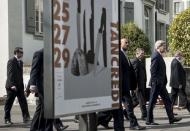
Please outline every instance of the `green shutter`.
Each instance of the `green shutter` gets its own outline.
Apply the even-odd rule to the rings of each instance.
[[[125,23],[134,22],[134,3],[132,2],[125,2],[125,8],[124,6],[125,10]]]
[[[35,31],[35,0],[25,0],[25,5],[26,9],[25,7],[26,11],[26,32],[28,33],[32,33],[32,35]]]

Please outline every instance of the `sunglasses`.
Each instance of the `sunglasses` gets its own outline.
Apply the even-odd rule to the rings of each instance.
[[[23,51],[19,51],[19,53],[23,54]]]

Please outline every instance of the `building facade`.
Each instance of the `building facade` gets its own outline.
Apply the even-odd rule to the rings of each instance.
[[[4,88],[6,79],[6,67],[8,59],[13,56],[13,52],[14,48],[18,46],[23,47],[24,51],[24,55],[23,60],[25,65],[31,65],[32,57],[34,52],[39,49],[43,47],[43,0],[1,0],[0,5],[0,30],[1,40],[2,44],[0,44],[1,49],[0,56],[1,67],[0,70],[0,89],[4,89],[1,92],[0,97],[5,94],[6,94]],[[144,31],[147,35],[151,43],[152,48],[153,50],[153,45],[156,40],[162,39],[167,41],[166,36],[168,27],[173,17],[172,13],[173,11],[172,0],[120,0],[120,4],[121,6],[120,10],[121,14],[121,22],[122,24],[130,22],[133,22]],[[184,3],[184,7],[190,3]],[[177,2],[176,5],[177,8]]]
[[[171,24],[172,18],[172,0],[121,0],[121,4],[120,2],[121,8],[120,12],[121,16],[121,23],[124,24],[129,22],[133,22],[139,27],[143,30],[150,40],[152,49],[153,49],[153,45],[155,41],[161,39],[167,41],[167,32],[170,22]]]
[[[174,17],[179,14],[186,9],[190,7],[190,0],[173,0],[173,17]]]
[[[42,48],[43,46],[43,34],[41,33],[42,29],[42,28],[38,22],[38,19],[42,19],[41,16],[37,16],[37,12],[39,14],[41,14],[37,11],[42,9],[37,5],[42,4],[37,0],[1,0],[0,3],[0,33],[1,39],[0,50],[1,48],[0,55],[0,66],[1,64],[0,73],[0,93],[0,97],[4,96],[6,94],[5,87],[7,63],[8,59],[13,56],[13,51],[15,47],[23,47],[24,53],[24,55],[23,60],[25,65],[31,65],[32,58],[35,51]],[[35,5],[36,2],[36,6]]]

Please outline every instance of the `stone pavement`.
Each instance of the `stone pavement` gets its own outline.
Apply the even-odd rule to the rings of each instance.
[[[178,117],[179,116],[183,117],[183,120],[176,124],[171,125],[169,124],[167,119],[165,110],[163,107],[159,106],[157,106],[154,111],[155,122],[159,123],[161,125],[155,126],[147,126],[147,130],[152,131],[165,131],[163,130],[172,131],[190,131],[190,114],[185,109],[181,110],[179,110],[175,109],[175,113],[178,113]],[[17,106],[13,106],[12,111],[12,120],[14,123],[15,124],[10,127],[4,125],[4,121],[3,116],[4,118],[4,112],[3,110],[4,106],[0,106],[0,131],[29,131],[29,129],[30,125],[24,124],[22,122],[22,118],[21,114],[20,107],[16,105]],[[62,120],[65,125],[69,125],[69,129],[68,127],[65,131],[78,131],[79,129],[78,123],[75,123],[73,119],[74,119],[74,116],[69,116],[71,117],[63,117]],[[139,124],[145,126],[145,121],[140,120],[140,111],[138,107],[135,109],[135,113],[138,119]],[[35,106],[29,106],[29,108],[31,116],[32,116],[35,110]],[[98,126],[98,131],[113,131],[113,129],[107,130],[105,130],[102,126]],[[125,121],[125,129],[126,131],[129,130],[129,122],[127,121]],[[108,124],[111,126],[113,126],[113,121],[112,121]]]

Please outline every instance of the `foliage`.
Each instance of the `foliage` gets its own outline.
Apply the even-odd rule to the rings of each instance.
[[[136,48],[143,48],[145,50],[145,54],[149,56],[151,52],[150,42],[149,42],[148,38],[143,31],[139,28],[133,23],[129,23],[127,24],[121,25],[121,37],[124,38],[128,38],[129,42],[129,47],[128,51],[129,57],[134,57],[135,55]]]
[[[190,8],[184,11],[180,14],[175,17],[177,18],[175,18],[170,26],[168,33],[169,44],[169,48],[171,52],[171,53],[175,53],[177,50],[181,51],[184,55],[185,59],[185,63],[186,65],[190,65],[190,50],[189,52],[190,46]]]

